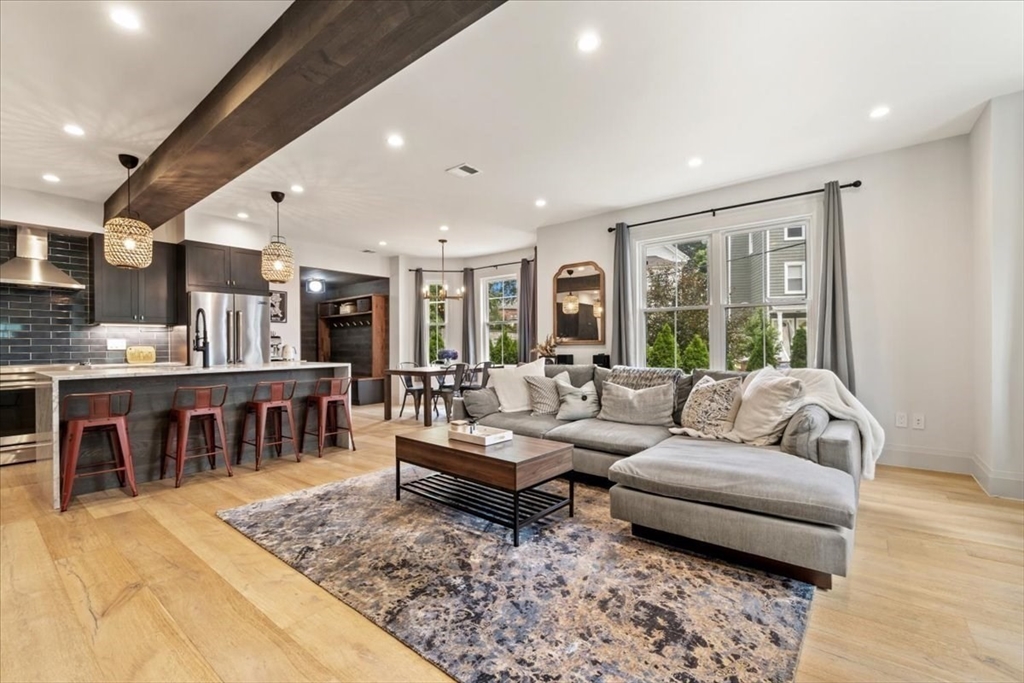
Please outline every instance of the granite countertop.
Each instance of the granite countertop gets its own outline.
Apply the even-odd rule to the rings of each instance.
[[[349,363],[278,361],[257,365],[224,365],[207,368],[174,363],[122,365],[89,365],[85,366],[59,365],[48,367],[35,366],[32,371],[41,376],[56,380],[98,379],[120,377],[168,376],[297,370],[309,370],[344,367],[350,367]]]

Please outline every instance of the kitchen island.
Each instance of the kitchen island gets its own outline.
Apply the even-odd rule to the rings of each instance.
[[[36,392],[37,433],[52,433],[52,446],[37,449],[39,490],[47,504],[59,509],[62,462],[60,456],[60,408],[64,397],[70,394],[101,392],[131,389],[134,393],[134,403],[128,419],[130,440],[136,479],[140,483],[159,479],[160,463],[172,400],[176,388],[184,386],[228,385],[227,397],[223,408],[228,455],[235,463],[246,402],[251,398],[254,386],[260,381],[296,380],[297,384],[292,403],[297,433],[294,438],[299,441],[306,398],[313,392],[317,379],[325,377],[350,376],[350,363],[295,362],[275,362],[259,365],[231,365],[206,368],[179,364],[63,366],[34,369],[39,378],[50,381]],[[107,440],[102,434],[87,434],[82,444],[80,463],[109,460],[111,456]],[[113,473],[78,479],[75,483],[74,495],[118,487],[119,483]],[[210,467],[203,457],[186,462],[186,474]],[[242,465],[254,462],[254,449],[247,445]],[[190,436],[198,445],[200,437],[197,428]],[[282,455],[294,456],[285,445]],[[224,472],[222,463],[218,460],[218,471]]]

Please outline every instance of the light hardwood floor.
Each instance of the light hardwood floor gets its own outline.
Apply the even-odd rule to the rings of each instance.
[[[230,480],[222,469],[189,476],[177,491],[170,480],[141,485],[139,498],[131,499],[119,490],[78,497],[63,516],[40,505],[34,494],[32,464],[0,468],[0,681],[154,680],[295,681],[446,681],[444,675],[405,646],[216,518],[217,510],[393,466],[394,434],[418,427],[412,419],[382,422],[380,406],[356,409],[358,452],[333,450],[323,458],[269,460],[261,472],[242,466]],[[797,677],[798,681],[1024,681],[1024,505],[987,497],[970,477],[880,467],[877,480],[863,483],[852,575],[815,596]]]

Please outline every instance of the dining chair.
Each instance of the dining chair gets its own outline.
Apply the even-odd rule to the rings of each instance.
[[[443,375],[438,376],[438,386],[434,397],[434,403],[435,415],[437,412],[437,403],[438,399],[443,400],[445,408],[446,418],[450,422],[453,405],[453,401],[455,396],[459,395],[460,388],[468,364],[459,362],[451,364]]]
[[[486,385],[488,370],[491,361],[482,361],[474,365],[471,369],[467,368],[464,374],[460,387],[460,392],[483,389]]]
[[[401,419],[409,396],[412,396],[414,401],[415,417],[418,420],[424,389],[423,385],[414,377],[410,375],[401,375],[404,391],[402,405],[399,416]],[[404,368],[412,368],[417,367],[416,363],[407,361],[398,363],[399,369]]]

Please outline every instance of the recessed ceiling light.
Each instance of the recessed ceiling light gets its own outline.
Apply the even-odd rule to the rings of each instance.
[[[535,206],[539,208],[541,208],[545,207],[547,203],[545,199],[541,198],[538,198],[535,202]]]
[[[692,168],[696,168],[702,165],[703,161],[700,157],[693,157],[688,160],[688,166]]]
[[[121,7],[111,10],[110,17],[115,23],[124,28],[131,30],[137,30],[141,27],[141,23],[137,14],[126,8]]]
[[[76,136],[84,136],[84,131],[80,126],[73,124],[68,124],[63,127],[64,132],[71,135]]]
[[[449,226],[445,225],[441,225],[439,229],[442,231],[447,231],[449,230]]]
[[[240,212],[236,214],[239,219],[248,219],[250,215],[244,212]]]
[[[295,184],[291,186],[291,191],[297,193],[304,193],[304,189],[301,185]]]
[[[883,118],[890,113],[890,108],[884,105],[880,105],[871,110],[869,116],[873,119],[878,119]]]
[[[388,145],[394,148],[401,148],[404,144],[404,139],[401,135],[397,134],[392,134],[387,137],[387,141]]]
[[[47,173],[42,176],[43,180],[51,183],[55,183],[60,182],[60,178],[54,174],[50,173]]]
[[[380,241],[379,244],[379,246],[387,246],[387,242],[385,241]]]
[[[576,44],[578,49],[582,52],[587,53],[593,52],[600,46],[601,42],[599,35],[593,32],[588,32],[581,35],[578,39]]]

